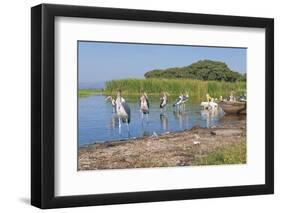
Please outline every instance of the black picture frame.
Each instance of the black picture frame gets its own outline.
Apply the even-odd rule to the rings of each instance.
[[[269,194],[274,193],[274,20],[270,18],[264,18],[233,16],[215,15],[157,11],[122,9],[95,7],[42,4],[31,8],[31,124],[31,204],[37,207],[45,209],[52,208],[115,204],[147,202],[207,198]],[[206,188],[153,191],[122,193],[63,196],[57,197],[54,195],[55,183],[54,159],[55,119],[55,107],[54,62],[55,58],[54,29],[54,21],[57,16],[69,17],[94,18],[137,21],[171,23],[210,25],[260,28],[264,28],[266,33],[265,64],[266,105],[265,116],[266,114],[265,123],[265,184],[259,185],[233,186]]]

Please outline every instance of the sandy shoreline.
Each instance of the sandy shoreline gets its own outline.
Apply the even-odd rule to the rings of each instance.
[[[156,137],[151,137],[139,138],[125,141],[115,142],[108,142],[101,144],[93,144],[79,148],[78,158],[78,170],[84,170],[107,169],[138,168],[157,167],[189,166],[193,165],[196,159],[203,157],[217,150],[229,147],[238,143],[245,143],[246,137],[246,116],[224,116],[220,121],[219,125],[208,128],[195,127],[191,130],[187,130],[182,132],[170,133]]]

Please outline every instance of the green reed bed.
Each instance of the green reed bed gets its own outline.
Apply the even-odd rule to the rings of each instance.
[[[103,94],[103,90],[99,89],[94,89],[96,90],[92,89],[80,89],[78,93],[79,97],[86,97],[96,94]]]
[[[183,92],[188,92],[191,97],[205,97],[206,93],[208,93],[213,97],[219,98],[220,96],[227,97],[229,96],[231,91],[233,90],[237,96],[241,94],[246,91],[246,82],[234,82],[212,81],[206,81],[190,79],[152,79],[130,79],[114,80],[106,82],[105,87],[103,93],[109,95],[115,95],[117,90],[121,89],[123,95],[130,95],[139,94],[142,89],[149,94],[158,94],[162,91],[168,92],[172,95],[177,95]]]

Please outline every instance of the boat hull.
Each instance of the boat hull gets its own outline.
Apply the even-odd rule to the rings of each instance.
[[[246,114],[246,102],[240,102],[226,101],[222,101],[224,102],[220,102],[219,105],[223,110],[226,114]]]

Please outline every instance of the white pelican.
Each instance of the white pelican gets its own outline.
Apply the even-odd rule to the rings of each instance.
[[[121,134],[121,122],[122,122],[127,124],[128,133],[129,132],[129,128],[130,118],[131,114],[129,105],[127,104],[125,100],[121,95],[121,91],[119,90],[117,94],[116,103],[116,110],[119,121],[119,134]]]
[[[200,106],[201,106],[202,109],[207,110],[209,109],[209,102],[201,102]]]
[[[211,98],[210,102],[201,102],[201,105],[202,109],[207,110],[214,110],[218,109],[218,105],[215,101],[214,103],[214,98]]]
[[[232,89],[230,96],[229,97],[229,101],[232,101],[230,102],[235,101],[236,101],[236,99],[234,95],[234,91]]]
[[[209,101],[209,103],[210,109],[213,110],[217,110],[218,108],[218,104],[214,101],[213,97],[210,103]]]
[[[108,96],[105,100],[109,101],[108,100],[111,102],[112,106],[113,113],[114,112],[116,112],[116,103],[115,99],[111,96]]]
[[[206,96],[207,102],[210,102],[212,98],[207,92]]]

